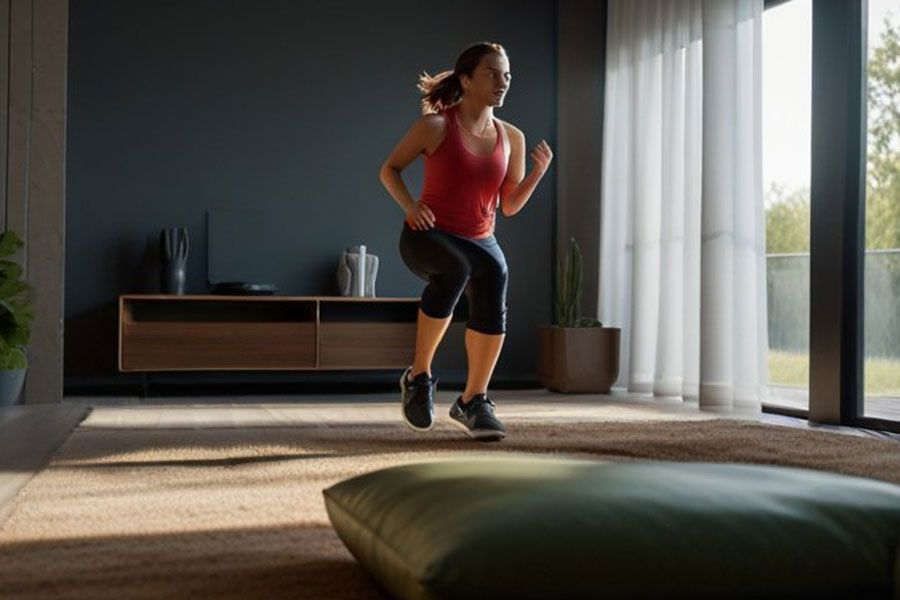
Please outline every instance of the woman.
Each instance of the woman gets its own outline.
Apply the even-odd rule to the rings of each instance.
[[[450,407],[451,420],[475,439],[496,440],[505,437],[505,429],[494,413],[494,403],[487,397],[487,388],[505,337],[507,270],[504,254],[493,234],[497,207],[508,217],[522,210],[552,160],[552,152],[544,140],[532,150],[533,170],[525,177],[525,137],[515,126],[494,118],[493,108],[502,106],[511,79],[506,51],[498,44],[482,42],[470,46],[458,57],[454,70],[431,77],[424,73],[419,80],[424,115],[412,125],[382,166],[379,179],[406,214],[399,245],[402,258],[411,271],[427,281],[418,313],[414,363],[403,372],[400,382],[403,419],[415,431],[430,431],[434,420],[434,392],[437,378],[432,377],[431,363],[437,347],[451,321],[453,310],[462,293],[467,293],[470,316],[464,336],[469,368],[466,388]],[[425,159],[425,181],[420,199],[414,202],[402,179],[401,172],[422,153]]]

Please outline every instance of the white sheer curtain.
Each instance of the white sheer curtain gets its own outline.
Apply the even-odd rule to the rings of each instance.
[[[702,409],[758,411],[765,382],[766,320],[764,230],[761,177],[761,0],[610,0],[608,22],[602,182],[601,268],[599,298],[600,320],[623,328],[619,382],[632,391],[698,398]]]

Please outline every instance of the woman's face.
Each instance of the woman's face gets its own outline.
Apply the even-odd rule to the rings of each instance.
[[[495,53],[491,53],[482,57],[471,77],[463,75],[461,79],[465,94],[472,99],[489,106],[502,106],[505,95],[508,90],[511,79],[509,68],[509,62],[506,56]]]

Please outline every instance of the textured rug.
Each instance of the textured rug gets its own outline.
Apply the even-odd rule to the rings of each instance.
[[[894,442],[724,419],[690,421],[563,423],[508,422],[510,437],[502,443],[477,445],[443,422],[428,434],[418,436],[396,423],[205,429],[77,429],[44,469],[16,496],[8,519],[0,527],[0,598],[30,599],[43,598],[137,599],[150,598],[387,598],[357,564],[331,530],[320,491],[342,479],[390,465],[460,457],[476,460],[502,452],[552,453],[605,460],[640,460],[738,462],[799,466],[900,482],[900,445]]]

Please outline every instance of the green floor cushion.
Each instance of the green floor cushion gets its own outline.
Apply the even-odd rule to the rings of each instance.
[[[390,593],[401,599],[739,598],[884,598],[899,597],[900,486],[868,479],[787,467],[699,463],[608,463],[557,458],[500,455],[495,457],[398,466],[354,477],[324,490],[327,511],[335,530],[357,560]]]

